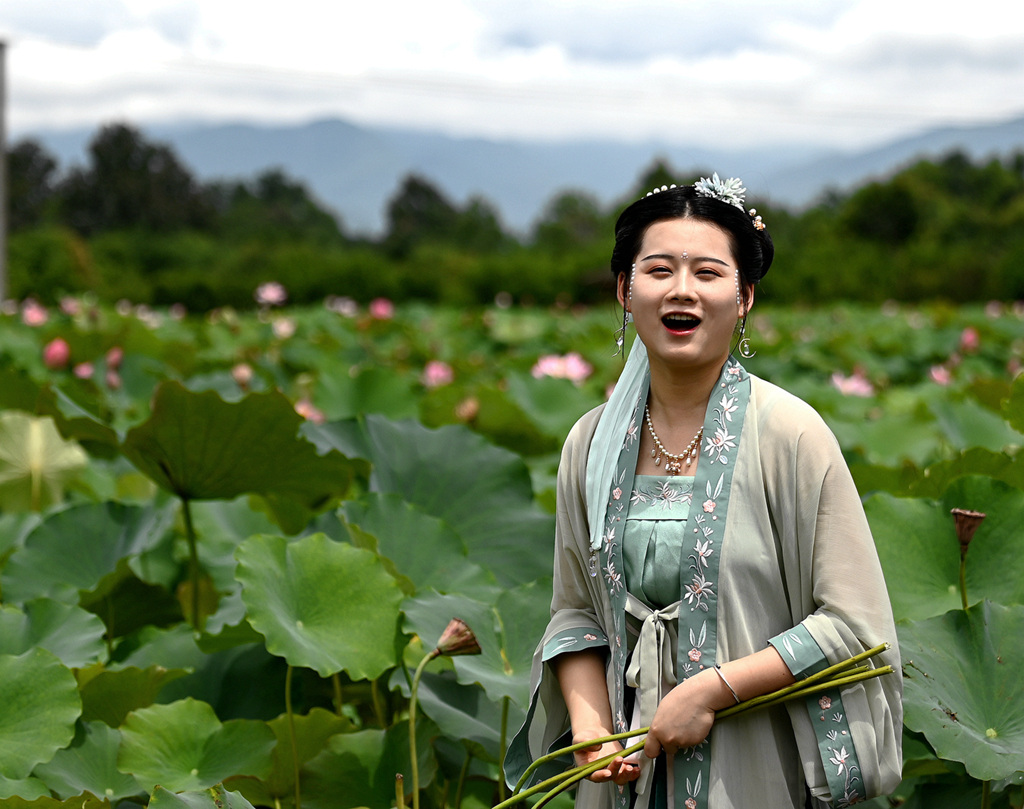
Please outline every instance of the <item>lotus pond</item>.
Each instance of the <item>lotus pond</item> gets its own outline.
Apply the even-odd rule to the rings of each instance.
[[[411,802],[414,748],[421,807],[484,809],[507,797],[498,774],[506,740],[524,716],[531,654],[549,613],[555,467],[561,442],[576,417],[604,400],[622,362],[612,355],[616,313],[609,309],[447,309],[331,298],[321,308],[278,308],[267,298],[256,312],[216,310],[203,317],[70,298],[51,310],[30,301],[6,307],[0,320],[0,800],[8,807],[302,807],[317,809],[395,806],[397,772]],[[905,667],[905,783],[878,807],[1022,806],[1024,770],[1024,388],[1024,309],[994,303],[984,307],[755,309],[751,369],[816,406],[837,434],[863,496],[890,589]],[[480,655],[435,658],[422,672],[414,741],[407,722],[413,672],[456,615],[473,629]],[[951,508],[984,513],[963,560]]]

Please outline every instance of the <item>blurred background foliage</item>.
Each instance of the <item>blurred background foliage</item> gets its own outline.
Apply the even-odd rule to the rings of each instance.
[[[150,141],[130,126],[115,124],[101,128],[90,143],[86,164],[62,171],[55,158],[32,139],[13,143],[6,156],[10,188],[9,296],[55,303],[62,295],[91,292],[104,300],[128,299],[144,304],[182,304],[194,312],[224,305],[252,307],[252,289],[268,280],[283,283],[293,303],[310,303],[338,293],[363,302],[378,297],[462,305],[495,301],[546,304],[606,300],[611,288],[608,266],[614,219],[623,206],[654,186],[710,172],[711,166],[685,172],[656,161],[610,208],[584,193],[567,190],[551,198],[528,233],[508,233],[494,204],[479,196],[457,205],[425,177],[408,175],[389,200],[385,232],[373,237],[353,234],[300,183],[276,168],[244,181],[199,182],[168,146]],[[980,164],[953,152],[936,162],[921,161],[886,180],[869,183],[848,194],[829,193],[813,206],[799,212],[750,199],[764,217],[779,249],[775,267],[762,286],[761,299],[781,303],[864,302],[946,300],[951,302],[1024,299],[1024,153]]]

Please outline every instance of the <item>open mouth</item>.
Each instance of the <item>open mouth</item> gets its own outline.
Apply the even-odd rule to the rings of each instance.
[[[678,332],[690,331],[700,325],[700,319],[682,315],[667,315],[661,319],[665,327],[671,331]]]

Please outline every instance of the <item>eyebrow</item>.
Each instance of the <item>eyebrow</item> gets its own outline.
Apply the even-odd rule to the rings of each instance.
[[[695,256],[687,258],[688,261],[692,261],[700,263],[713,263],[718,264],[724,267],[732,267],[729,263],[717,258],[708,256]],[[651,254],[639,260],[644,261],[656,259],[674,261],[680,257],[676,255],[666,254]]]

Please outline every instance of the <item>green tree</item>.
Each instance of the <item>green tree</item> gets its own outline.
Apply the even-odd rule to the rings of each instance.
[[[24,139],[15,144],[6,154],[7,168],[9,225],[12,232],[23,230],[42,224],[54,196],[57,162],[36,140]]]
[[[138,130],[123,124],[114,124],[101,129],[89,146],[90,165],[72,171],[59,188],[64,221],[84,235],[106,230],[142,228],[159,232],[166,232],[188,228],[205,228],[211,224],[212,208],[204,190],[168,146],[147,141]]]
[[[451,243],[459,229],[459,213],[454,204],[425,178],[413,174],[406,177],[396,194],[389,201],[387,209],[388,232],[383,244],[388,252],[396,256],[406,256],[417,243],[432,242]]]

